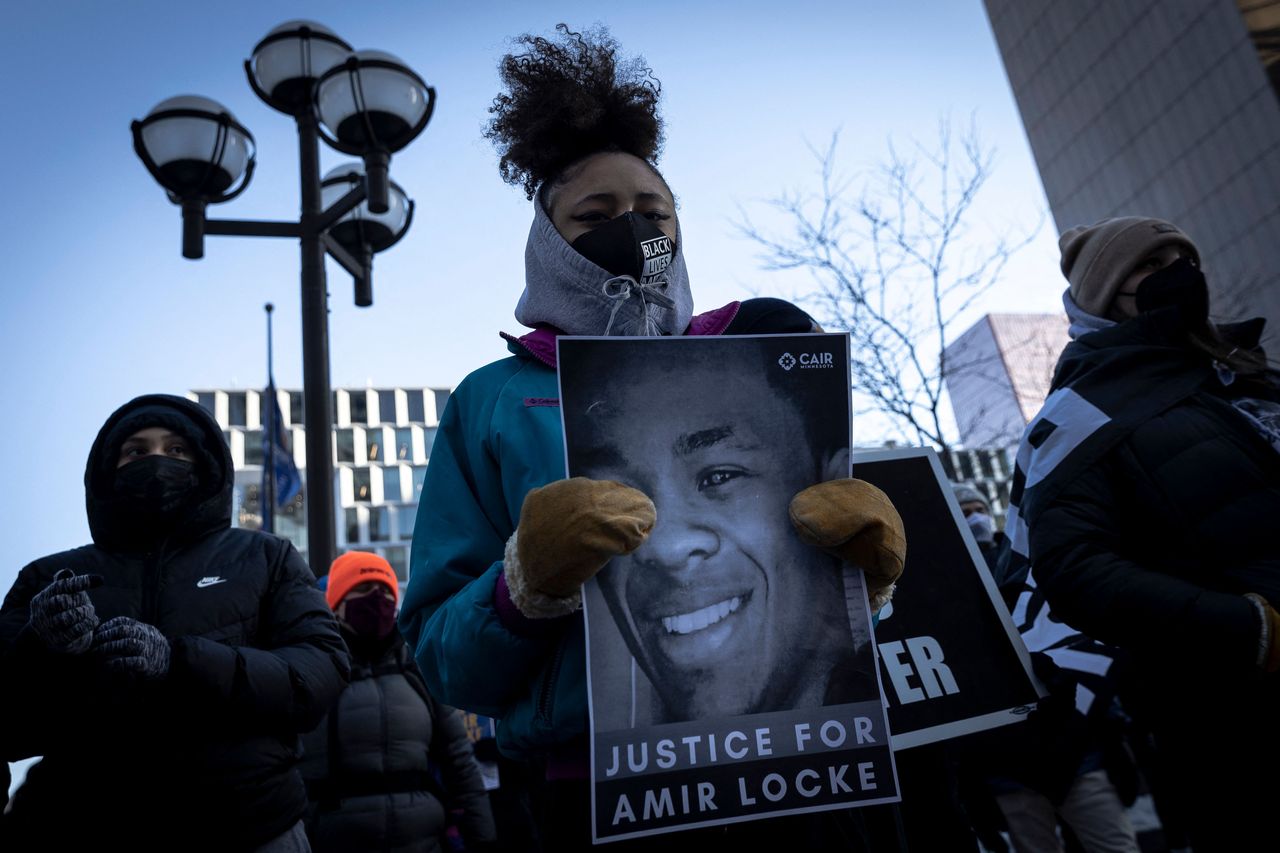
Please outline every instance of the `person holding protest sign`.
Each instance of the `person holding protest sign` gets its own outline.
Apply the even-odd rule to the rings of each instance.
[[[523,36],[524,53],[504,57],[500,70],[509,89],[495,99],[489,135],[502,148],[501,173],[535,202],[526,252],[526,281],[515,315],[534,332],[508,340],[513,356],[471,373],[454,392],[440,424],[415,527],[411,576],[399,622],[430,688],[445,702],[498,719],[499,746],[506,754],[546,762],[549,808],[541,823],[547,849],[576,849],[589,843],[586,670],[580,589],[609,559],[639,549],[658,521],[651,496],[616,482],[565,478],[555,362],[556,335],[725,334],[744,306],[736,303],[695,317],[673,193],[653,164],[662,144],[657,82],[640,61],[623,61],[607,33],[581,35],[561,26],[559,40]],[[896,512],[876,491],[847,477],[810,496],[809,527],[818,546],[862,556],[874,591],[887,600],[906,550]]]
[[[846,479],[850,463],[845,419],[818,417],[834,388],[838,396],[844,384],[818,371],[785,371],[776,364],[777,353],[745,340],[737,357],[699,345],[651,347],[641,360],[639,350],[601,349],[561,367],[571,472],[601,480],[628,483],[653,499],[659,521],[638,549],[615,559],[597,577],[619,633],[656,691],[654,709],[639,709],[656,724],[820,706],[879,696],[867,622],[858,618],[862,643],[854,649],[839,559],[809,545],[794,531],[789,508],[808,483]],[[570,386],[582,397],[569,407]]]
[[[0,739],[7,760],[40,755],[4,816],[5,850],[242,851],[246,853],[295,853],[308,849],[302,822],[307,793],[296,770],[299,734],[315,726],[348,680],[348,656],[336,623],[308,567],[288,541],[262,532],[230,527],[234,466],[220,428],[209,413],[190,400],[168,395],[145,395],[123,405],[105,421],[90,451],[85,477],[87,513],[93,544],[42,558],[23,568],[0,609],[0,677],[5,685],[6,723]]]
[[[1071,229],[1060,240],[1071,336],[1043,409],[1028,429],[1019,451],[1008,525],[1014,560],[1030,560],[1032,576],[1059,618],[1096,639],[1119,646],[1133,657],[1134,688],[1124,707],[1149,726],[1186,810],[1195,851],[1273,848],[1271,811],[1280,799],[1280,782],[1271,770],[1280,758],[1280,615],[1280,542],[1274,530],[1280,507],[1280,388],[1258,344],[1263,322],[1217,325],[1209,320],[1209,294],[1199,250],[1189,236],[1172,223],[1144,217],[1125,217]]]

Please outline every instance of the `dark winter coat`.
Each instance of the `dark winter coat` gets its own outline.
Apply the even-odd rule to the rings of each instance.
[[[1275,849],[1273,809],[1280,796],[1280,780],[1271,770],[1280,760],[1280,676],[1263,674],[1257,667],[1262,620],[1245,593],[1261,593],[1274,607],[1280,604],[1280,455],[1230,403],[1232,395],[1275,398],[1275,390],[1224,385],[1207,357],[1181,344],[1154,313],[1081,337],[1063,352],[1054,386],[1072,385],[1091,372],[1115,383],[1121,399],[1150,397],[1109,359],[1114,350],[1178,371],[1169,379],[1185,389],[1172,404],[1146,414],[1090,466],[1076,473],[1027,524],[1032,573],[1057,617],[1098,640],[1116,645],[1131,654],[1131,685],[1122,694],[1126,710],[1153,733],[1173,800],[1180,803],[1196,851]]]
[[[4,830],[27,839],[6,849],[116,849],[249,850],[282,833],[302,817],[307,797],[296,767],[299,733],[313,728],[344,686],[348,670],[347,654],[336,623],[305,562],[286,540],[259,532],[230,528],[232,461],[218,425],[197,405],[179,397],[149,396],[132,401],[111,417],[93,444],[86,475],[87,503],[95,544],[39,559],[23,569],[0,610],[0,672],[12,720],[0,737],[7,760],[44,755],[14,799]],[[106,439],[113,425],[141,405],[158,403],[180,410],[201,429],[201,499],[165,540],[149,542],[120,528],[102,472],[111,464]],[[47,652],[28,626],[28,602],[63,568],[104,577],[104,584],[88,592],[100,621],[123,615],[154,625],[171,641],[171,667],[166,677],[150,683],[107,674],[94,653],[68,656]]]
[[[1242,594],[1255,591],[1280,607],[1280,455],[1229,402],[1241,383],[1223,386],[1208,358],[1180,345],[1157,324],[1130,322],[1084,336],[1067,347],[1059,363],[1054,387],[1074,382],[1086,371],[1108,370],[1107,351],[1119,347],[1149,350],[1150,359],[1183,359],[1185,373],[1195,379],[1194,391],[1167,409],[1153,413],[1059,493],[1028,530],[1034,576],[1058,617],[1094,638],[1129,650],[1145,665],[1187,674],[1190,666],[1200,680],[1241,677],[1256,669],[1260,623],[1255,607]],[[1125,376],[1118,372],[1113,381],[1123,388]]]
[[[494,826],[487,795],[459,712],[433,701],[399,632],[379,648],[366,648],[361,639],[344,632],[352,650],[351,682],[320,726],[303,737],[304,755],[300,769],[311,797],[306,828],[315,853],[376,853],[427,853],[449,849],[445,838],[447,809],[461,809],[461,832],[469,847],[494,838]]]

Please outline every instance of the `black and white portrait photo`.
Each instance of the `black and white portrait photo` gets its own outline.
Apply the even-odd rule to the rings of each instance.
[[[638,549],[609,563],[587,587],[588,663],[598,839],[676,828],[890,799],[896,792],[873,649],[868,607],[859,572],[800,539],[791,526],[788,508],[795,494],[816,483],[850,476],[850,426],[846,336],[811,334],[720,338],[560,339],[558,357],[569,475],[622,482],[653,500],[657,523]]]

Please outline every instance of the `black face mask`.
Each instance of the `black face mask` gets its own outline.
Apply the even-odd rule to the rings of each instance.
[[[571,245],[579,254],[616,276],[626,275],[645,285],[661,280],[674,255],[675,241],[666,235],[651,221],[633,212],[629,211],[576,238]]]
[[[1139,313],[1170,307],[1177,308],[1183,328],[1191,329],[1203,324],[1208,317],[1208,296],[1207,283],[1203,272],[1188,258],[1181,258],[1150,275],[1139,284],[1136,290],[1136,307]]]
[[[344,619],[352,631],[360,636],[372,639],[382,639],[388,636],[396,624],[396,602],[379,592],[346,601]]]
[[[116,470],[113,487],[115,493],[138,522],[165,523],[174,521],[188,508],[196,496],[199,482],[192,462],[158,455],[148,455]]]

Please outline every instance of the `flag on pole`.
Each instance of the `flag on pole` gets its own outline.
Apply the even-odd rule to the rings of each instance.
[[[276,508],[284,506],[301,491],[301,479],[293,458],[273,382],[270,381],[263,395],[264,404],[263,457],[263,480],[261,490],[261,502],[263,509],[263,530],[274,531],[273,518]],[[274,503],[271,497],[274,493]]]

